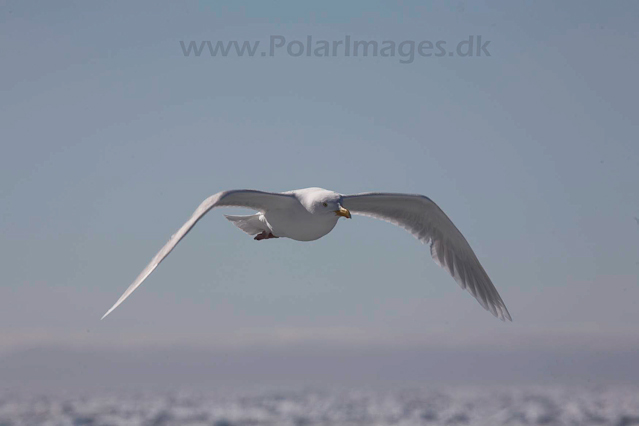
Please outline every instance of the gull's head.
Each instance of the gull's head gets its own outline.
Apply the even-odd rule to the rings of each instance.
[[[336,218],[342,217],[351,218],[351,214],[350,211],[342,206],[342,195],[334,192],[317,188],[310,188],[303,191],[308,191],[303,198],[302,202],[309,212],[315,215]]]
[[[315,201],[313,207],[312,213],[316,215],[322,215],[334,217],[340,217],[351,218],[351,214],[349,210],[343,207],[341,203],[341,195],[337,198],[333,197],[322,197]]]

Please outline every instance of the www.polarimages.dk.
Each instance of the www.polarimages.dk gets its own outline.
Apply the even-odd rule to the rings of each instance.
[[[472,57],[491,56],[488,47],[490,40],[482,40],[482,35],[472,36],[453,43],[448,43],[444,40],[433,41],[425,40],[405,40],[398,42],[391,40],[380,41],[372,40],[355,40],[350,36],[345,36],[343,40],[316,40],[310,35],[304,40],[287,40],[283,35],[271,35],[269,39],[268,48],[264,49],[260,40],[248,41],[229,40],[229,41],[193,40],[189,42],[180,41],[183,55],[187,57],[192,56],[199,57],[204,53],[212,57],[242,56],[253,57],[273,57],[278,56],[301,57],[369,57],[399,58],[399,62],[405,64],[413,63],[416,56],[423,57],[444,57],[448,56],[465,57]]]

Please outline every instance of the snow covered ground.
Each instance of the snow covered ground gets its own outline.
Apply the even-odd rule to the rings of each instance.
[[[326,389],[268,389],[226,392],[177,391],[173,392],[143,393],[128,392],[120,393],[67,394],[55,393],[26,394],[5,390],[0,393],[0,426],[67,425],[142,425],[149,426],[172,425],[210,425],[214,426],[265,425],[345,425],[519,425],[613,425],[618,426],[639,425],[639,388],[626,386],[592,387],[459,387],[432,389],[408,389],[388,391],[357,389],[330,390]]]

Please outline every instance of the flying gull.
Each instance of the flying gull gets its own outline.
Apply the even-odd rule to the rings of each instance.
[[[224,216],[232,223],[258,241],[276,238],[287,238],[299,241],[313,241],[325,236],[333,229],[340,217],[351,218],[351,214],[367,216],[387,221],[404,228],[423,243],[429,243],[431,255],[437,264],[447,269],[458,284],[472,294],[483,307],[501,320],[512,320],[506,306],[465,238],[443,211],[430,199],[421,195],[394,193],[365,193],[353,195],[345,195],[319,188],[308,188],[280,193],[273,193],[254,190],[233,190],[220,192],[204,200],[185,224],[173,235],[113,306],[103,315],[102,320],[133,293],[192,228],[207,212],[216,207],[243,207],[258,211],[257,214],[242,216]]]

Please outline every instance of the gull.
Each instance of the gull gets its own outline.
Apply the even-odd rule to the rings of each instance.
[[[443,211],[430,199],[424,195],[395,193],[363,193],[352,195],[344,195],[321,188],[307,188],[279,193],[266,192],[246,189],[223,191],[209,197],[202,202],[189,219],[168,241],[110,309],[103,315],[102,320],[115,309],[136,290],[204,215],[212,209],[219,207],[245,207],[259,212],[252,215],[236,216],[224,215],[228,220],[258,241],[279,238],[287,238],[299,241],[311,241],[319,239],[332,231],[340,217],[351,219],[351,214],[366,216],[383,220],[405,229],[424,244],[430,244],[430,255],[439,266],[445,268],[460,286],[474,296],[484,308],[503,321],[512,319],[502,299],[466,239]]]

